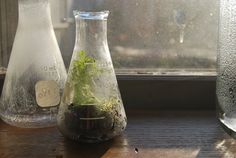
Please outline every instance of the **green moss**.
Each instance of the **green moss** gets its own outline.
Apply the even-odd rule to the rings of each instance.
[[[70,76],[71,82],[70,80],[71,85],[74,89],[75,93],[73,102],[78,105],[96,105],[101,106],[100,109],[104,111],[111,109],[114,105],[118,105],[121,101],[115,97],[111,97],[110,99],[101,99],[96,96],[95,96],[93,88],[95,85],[94,78],[98,77],[102,74],[103,70],[99,69],[95,59],[87,55],[85,51],[80,51],[79,53],[78,51],[79,58],[78,60],[74,60],[72,64],[72,70]]]
[[[95,59],[94,59],[91,57],[87,56],[85,51],[80,51],[79,54],[79,60],[74,60],[72,64],[72,71],[70,75],[71,80],[70,83],[71,83],[73,87],[75,92],[74,101],[75,103],[80,105],[95,104],[99,101],[98,100],[94,94],[92,88],[92,82],[93,78],[98,76],[99,72]]]

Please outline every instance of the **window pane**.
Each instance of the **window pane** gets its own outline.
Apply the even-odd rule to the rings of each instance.
[[[116,70],[144,69],[152,71],[163,69],[164,71],[169,70],[173,71],[187,69],[191,71],[196,70],[204,71],[215,70],[216,59],[219,0],[206,1],[207,0],[66,0],[62,1],[54,0],[50,0],[51,4],[53,23],[59,44],[67,67],[69,66],[71,56],[73,51],[75,35],[75,27],[72,11],[75,9],[86,11],[93,11],[110,10],[110,14],[108,22],[108,40],[111,53]],[[1,6],[0,16],[5,14],[8,20],[4,22],[3,16],[0,19],[0,25],[1,29],[0,34],[1,65],[6,67],[14,37],[17,20],[17,1],[10,3],[6,0],[4,0],[5,5]],[[6,5],[8,9],[4,9]]]
[[[59,41],[67,66],[69,62],[74,43],[74,26],[72,13],[72,9],[87,10],[91,11],[110,10],[111,12],[108,23],[108,41],[115,68],[118,69],[169,69],[199,69],[203,70],[215,69],[217,42],[218,16],[218,0],[207,1],[205,0],[134,0],[130,1],[124,0],[67,0],[63,7],[59,7],[58,9],[64,8],[64,14],[61,18],[65,17],[67,21],[68,27],[65,29],[60,29],[62,33]]]

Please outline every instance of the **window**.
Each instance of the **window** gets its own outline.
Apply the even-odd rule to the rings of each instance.
[[[218,0],[211,1],[199,0],[137,0],[132,1],[120,0],[98,0],[94,1],[74,0],[68,0],[61,4],[63,7],[59,7],[55,10],[56,0],[51,0],[54,8],[52,13],[54,14],[63,8],[64,14],[61,14],[60,20],[65,20],[61,23],[68,27],[55,31],[61,35],[59,41],[66,64],[68,65],[73,47],[74,41],[74,27],[72,10],[76,9],[93,11],[106,10],[111,10],[108,23],[108,40],[111,53],[116,70],[120,72],[131,72],[160,71],[164,72],[173,71],[183,72],[185,70],[192,72],[215,71],[217,42],[218,16]],[[59,18],[54,16],[54,19]]]
[[[66,65],[68,68],[74,45],[75,33],[74,19],[71,11],[75,9],[86,11],[91,11],[110,10],[110,14],[108,22],[108,41],[114,65],[117,73],[122,96],[125,103],[135,106],[152,105],[175,107],[176,103],[185,107],[196,107],[200,105],[204,107],[214,106],[215,94],[215,87],[217,38],[218,24],[219,0],[205,1],[207,0],[103,0],[66,0],[62,1],[54,0],[50,0],[52,17],[54,27],[58,41]],[[6,68],[15,34],[17,22],[17,1],[13,0],[1,0],[0,7],[0,65]],[[168,77],[175,76],[172,78]]]
[[[120,71],[131,70],[151,70],[156,71],[161,69],[170,70],[179,70],[181,69],[193,71],[206,71],[215,70],[218,15],[218,0],[209,1],[201,0],[136,0],[132,1],[120,0],[68,0],[62,1],[50,0],[51,5],[52,17],[55,30],[58,40],[66,65],[68,66],[73,49],[75,34],[72,10],[76,9],[90,11],[110,10],[111,12],[108,23],[108,40],[115,68]],[[0,49],[5,51],[9,54],[14,37],[16,20],[13,16],[17,16],[17,7],[16,2],[3,0],[1,10],[1,19],[4,20],[4,16],[8,20],[7,24],[2,23],[2,41],[8,37],[7,43],[2,42]],[[2,52],[2,65],[6,67],[6,61],[10,57]]]

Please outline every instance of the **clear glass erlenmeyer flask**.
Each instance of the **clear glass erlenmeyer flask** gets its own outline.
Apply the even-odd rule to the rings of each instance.
[[[74,11],[76,22],[76,41],[71,63],[65,88],[59,110],[58,119],[58,125],[61,132],[67,137],[71,139],[83,142],[97,142],[107,140],[119,134],[125,129],[127,121],[125,112],[118,87],[116,78],[107,42],[107,23],[108,11],[100,12],[82,12]]]
[[[218,105],[217,110],[218,108],[218,115],[220,122],[222,126],[228,133],[236,138],[236,26],[236,0],[220,0],[220,10],[219,33],[218,51],[217,62],[217,74],[218,72],[217,80],[216,89]]]
[[[56,117],[60,100],[60,95],[62,92],[66,78],[66,72],[62,57],[57,43],[51,20],[49,1],[47,0],[19,0],[19,18],[17,30],[8,67],[1,98],[0,113],[2,119],[9,124],[21,127],[32,128],[51,126],[56,124]]]

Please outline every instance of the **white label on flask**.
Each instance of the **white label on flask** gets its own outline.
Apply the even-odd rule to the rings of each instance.
[[[37,103],[39,106],[44,108],[47,107],[55,106],[59,104],[60,102],[60,97],[59,88],[58,84],[54,81],[48,81],[44,80],[46,81],[38,81],[35,86],[36,99]]]

